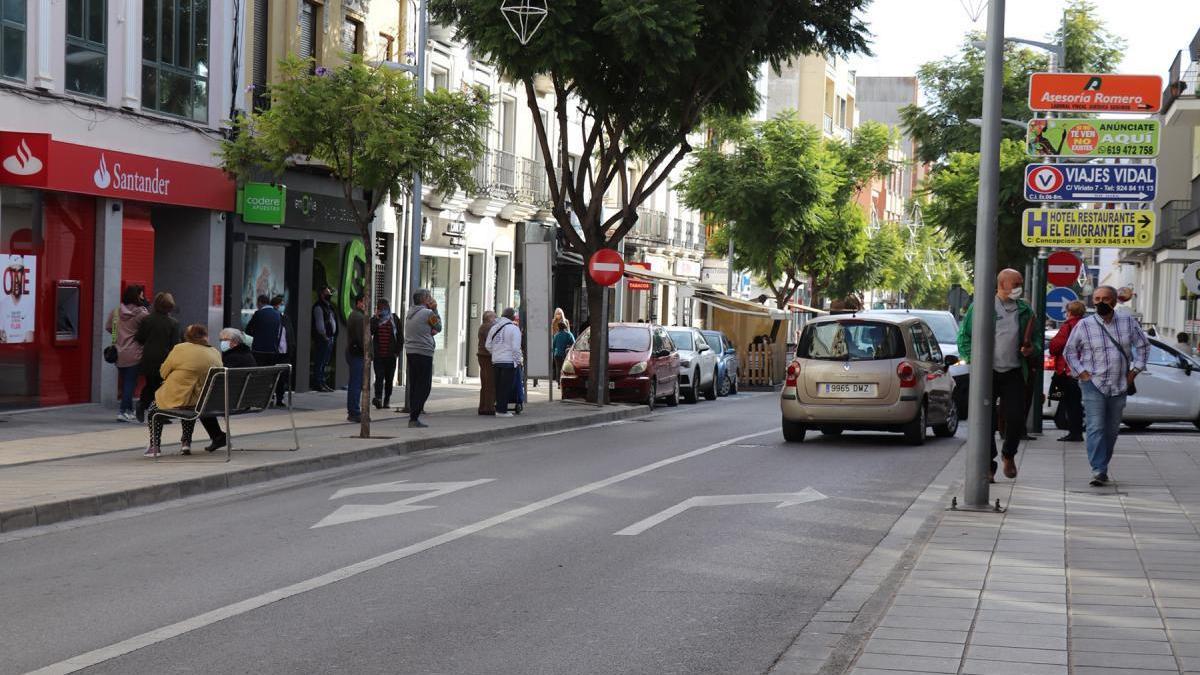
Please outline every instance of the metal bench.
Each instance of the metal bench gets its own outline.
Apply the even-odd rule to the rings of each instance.
[[[224,418],[227,438],[225,462],[230,461],[233,447],[233,436],[230,420],[231,416],[258,413],[268,408],[280,379],[290,383],[292,367],[289,363],[271,366],[236,368],[213,367],[209,369],[195,408],[159,409],[152,413],[152,418],[159,417],[190,421],[196,421],[205,416]],[[291,451],[299,450],[299,442],[292,407],[292,391],[288,388],[288,412],[295,444]]]

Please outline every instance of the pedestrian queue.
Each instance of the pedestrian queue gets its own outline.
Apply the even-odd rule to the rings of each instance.
[[[140,323],[149,313],[149,304],[146,300],[143,286],[133,283],[124,289],[120,304],[106,319],[105,330],[111,334],[111,344],[105,348],[104,355],[105,361],[113,364],[117,367],[120,392],[118,422],[137,422],[133,399],[139,379],[143,354],[143,345],[135,339]]]

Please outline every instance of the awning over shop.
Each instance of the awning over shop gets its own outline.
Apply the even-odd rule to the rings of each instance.
[[[697,301],[733,313],[757,316],[774,320],[785,320],[789,318],[788,312],[756,303],[732,297],[700,287],[696,287],[693,298]]]
[[[677,276],[675,275],[627,265],[624,273],[626,277],[657,283],[669,283],[679,285],[687,285],[695,281],[694,279]]]

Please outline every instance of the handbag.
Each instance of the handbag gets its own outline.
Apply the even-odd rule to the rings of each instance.
[[[1048,399],[1054,401],[1061,401],[1064,394],[1062,378],[1065,376],[1059,374],[1054,374],[1051,379],[1050,387],[1047,396]]]
[[[1104,326],[1102,322],[1097,317],[1096,322],[1109,340],[1117,347],[1127,365],[1125,370],[1128,372],[1132,366],[1132,361],[1130,356],[1125,349]],[[1136,385],[1134,381],[1127,382],[1126,396],[1131,396],[1136,395],[1137,391]]]
[[[106,363],[115,364],[118,359],[118,350],[116,346],[118,323],[118,310],[114,309],[111,324],[111,344],[105,347],[103,351],[103,358]]]

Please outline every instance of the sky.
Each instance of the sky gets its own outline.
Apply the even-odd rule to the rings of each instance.
[[[966,32],[986,29],[986,8],[975,22],[970,19],[963,5],[979,6],[983,0],[873,0],[864,17],[873,36],[872,57],[853,56],[848,60],[859,76],[890,76],[915,75],[919,65],[956,54]],[[1177,51],[1184,49],[1200,27],[1200,0],[1092,0],[1108,29],[1126,39],[1126,53],[1118,72],[1133,74],[1158,74],[1164,78]],[[1006,0],[1005,35],[1043,41],[1058,27],[1067,0]]]

